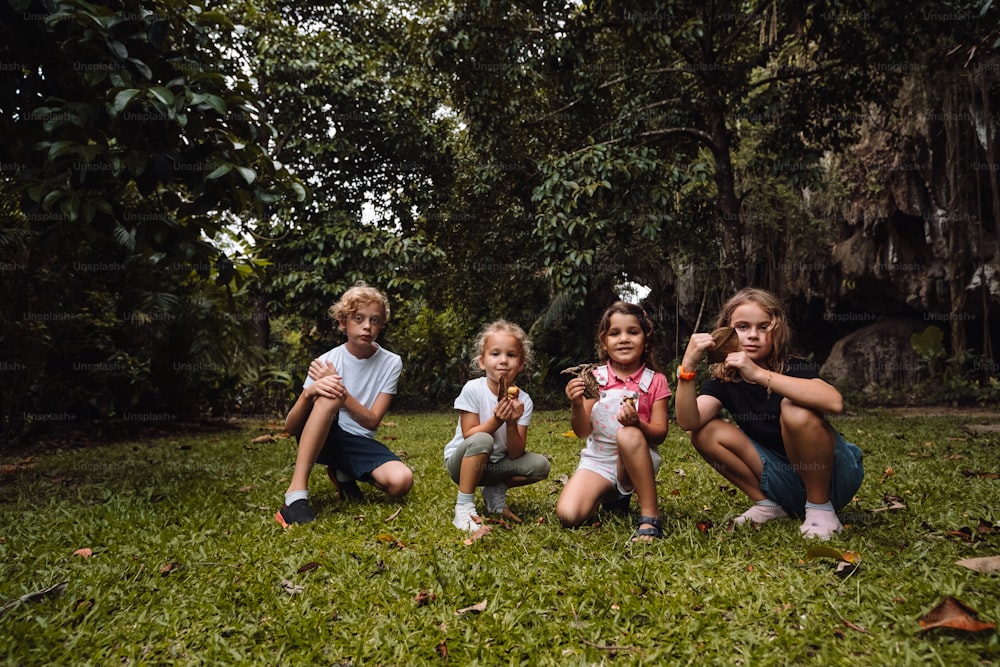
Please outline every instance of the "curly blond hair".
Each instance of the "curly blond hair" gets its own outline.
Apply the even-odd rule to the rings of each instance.
[[[383,326],[389,322],[391,312],[387,298],[377,289],[368,285],[361,280],[345,292],[337,302],[331,306],[328,312],[331,318],[337,322],[340,331],[346,331],[346,319],[366,305],[372,303],[378,303],[383,311],[384,319]]]

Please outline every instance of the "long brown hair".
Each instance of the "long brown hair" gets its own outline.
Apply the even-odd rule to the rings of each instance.
[[[791,353],[790,346],[792,334],[782,303],[778,297],[770,291],[758,288],[744,288],[735,294],[723,305],[716,322],[716,327],[731,326],[731,318],[734,311],[739,307],[747,303],[754,303],[764,310],[770,318],[770,325],[768,331],[772,347],[770,354],[766,362],[768,369],[778,373],[783,373],[786,367],[787,360]],[[729,381],[740,380],[737,369],[725,369],[723,363],[711,365],[711,373],[713,377]]]

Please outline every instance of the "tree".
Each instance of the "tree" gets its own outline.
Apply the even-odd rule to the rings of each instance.
[[[160,346],[178,342],[163,326],[150,338],[150,328],[130,328],[126,314],[146,323],[182,304],[194,291],[188,277],[212,278],[222,290],[238,290],[249,269],[238,266],[223,245],[227,227],[248,214],[260,215],[279,201],[304,199],[306,188],[267,156],[262,146],[258,114],[238,73],[219,70],[218,37],[232,28],[224,16],[194,2],[123,0],[103,5],[74,0],[58,2],[9,0],[0,4],[0,59],[5,71],[19,74],[0,78],[0,130],[6,138],[0,150],[0,194],[6,215],[0,237],[0,252],[15,270],[0,338],[19,379],[30,379],[30,388],[3,393],[4,435],[16,438],[29,414],[43,414],[55,404],[80,407],[79,417],[121,415],[123,409],[154,405],[175,385],[149,369],[149,359]],[[74,361],[102,371],[90,377],[73,369]],[[199,395],[180,393],[185,409],[197,405]],[[163,361],[183,359],[179,352]]]

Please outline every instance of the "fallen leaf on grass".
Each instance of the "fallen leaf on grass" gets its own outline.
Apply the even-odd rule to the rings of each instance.
[[[891,466],[885,470],[883,475],[879,483],[883,482],[889,477],[894,475],[894,468]]]
[[[281,582],[281,586],[284,591],[290,595],[298,595],[304,591],[304,587],[301,585],[296,585],[291,581],[287,579],[283,579]]]
[[[845,577],[853,573],[861,563],[861,556],[857,552],[849,551],[840,551],[830,546],[817,544],[810,547],[806,555],[806,560],[812,560],[818,558],[830,558],[838,561],[835,572],[838,576]]]
[[[919,632],[923,634],[934,628],[946,628],[969,632],[978,632],[995,628],[997,624],[990,622],[982,622],[978,620],[978,612],[955,598],[948,596],[918,620],[923,629]]]
[[[579,438],[573,430],[570,430],[565,432],[561,435],[564,437],[571,438]]]
[[[424,606],[436,600],[436,594],[423,588],[413,599],[417,606]]]
[[[182,566],[179,562],[169,561],[161,567],[160,572],[160,576],[166,576],[171,573],[182,568]]]
[[[989,534],[1000,533],[1000,528],[995,524],[989,521],[979,517],[978,531],[981,535],[985,534]]]
[[[259,436],[251,440],[252,443],[262,443],[271,442],[277,439],[274,435],[270,434],[264,434],[266,435]]]
[[[301,574],[312,570],[320,567],[320,563],[316,562],[308,562],[297,569],[296,573]]]
[[[74,612],[78,612],[82,609],[84,612],[90,610],[94,605],[96,601],[92,598],[87,599],[77,599],[74,604],[73,609]]]
[[[705,519],[707,520],[698,521],[696,525],[699,531],[704,534],[707,534],[709,530],[713,527],[713,521]]]
[[[973,542],[979,539],[978,536],[973,535],[972,529],[968,527],[964,527],[959,529],[946,531],[946,535],[958,538],[963,541],[968,542]]]
[[[991,574],[1000,572],[1000,556],[989,556],[987,557],[982,557],[963,559],[956,561],[957,565],[982,573]]]
[[[471,612],[480,613],[486,610],[487,604],[487,599],[483,599],[482,601],[474,605],[457,610],[455,612],[456,615],[462,615]]]
[[[77,556],[84,558],[90,558],[93,554],[92,549],[88,548],[81,548],[74,551],[72,555]]]
[[[1000,479],[1000,474],[993,472],[976,471],[967,469],[964,469],[960,471],[963,476],[968,477],[976,477],[990,479]]]
[[[385,533],[381,533],[376,536],[376,541],[385,544],[390,544],[397,547],[402,549],[406,547],[406,545],[400,541],[396,540],[391,534]]]
[[[384,519],[384,523],[388,523],[398,517],[402,510],[402,507],[399,507],[398,509],[386,518]]]
[[[29,602],[37,602],[49,597],[54,597],[60,595],[66,588],[69,582],[63,581],[44,589],[26,594],[7,602],[0,607],[0,616],[2,616],[11,609],[22,603]]]
[[[448,655],[447,645],[446,644],[446,640],[442,639],[436,647],[436,651],[443,659],[447,659]]]
[[[481,539],[487,535],[491,532],[491,527],[488,525],[484,525],[473,533],[467,538],[462,542],[467,546],[471,545],[475,542]]]
[[[255,488],[254,485],[246,485],[239,488],[238,492],[244,493],[249,491]]]

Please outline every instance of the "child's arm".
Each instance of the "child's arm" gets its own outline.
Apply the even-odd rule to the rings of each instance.
[[[586,387],[584,380],[577,378],[573,378],[567,383],[565,392],[571,403],[571,427],[578,438],[585,439],[589,436],[593,428],[591,422],[591,411],[598,400],[583,398]]]
[[[722,407],[721,402],[714,397],[705,395],[698,396],[694,381],[686,381],[678,379],[674,394],[675,408],[675,416],[678,424],[683,430],[690,431],[697,430],[719,415]],[[687,371],[692,371],[697,368],[708,349],[714,346],[711,336],[706,333],[696,333],[692,335],[680,365]]]
[[[486,421],[481,421],[477,413],[465,411],[461,411],[460,422],[463,438],[467,438],[476,433],[483,432],[493,434],[501,428],[506,428],[507,440],[507,454],[509,458],[518,458],[525,452],[527,425],[520,425],[516,422],[523,415],[525,407],[521,400],[506,398],[499,401],[493,414]]]
[[[395,395],[383,392],[378,394],[370,409],[366,407],[345,390],[343,407],[350,415],[353,420],[365,428],[373,431],[377,429],[390,406]]]
[[[737,368],[744,380],[757,384],[788,399],[801,406],[825,412],[840,414],[843,410],[843,400],[839,390],[819,378],[799,378],[780,374],[761,367],[748,358],[744,351],[730,353],[724,363],[727,368]]]
[[[653,446],[658,445],[664,441],[668,432],[669,423],[666,397],[654,402],[651,409],[650,422],[642,422],[639,418],[637,411],[629,404],[623,403],[618,416],[619,422],[626,426],[634,426],[640,429],[649,445]]]
[[[286,416],[285,431],[294,437],[300,435],[311,412],[314,401],[320,397],[334,399],[341,398],[347,393],[339,376],[335,374],[329,374],[313,382],[301,392],[296,402]]]

